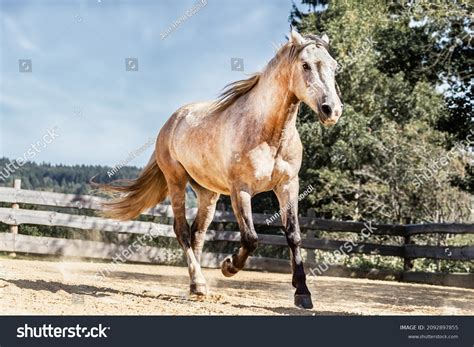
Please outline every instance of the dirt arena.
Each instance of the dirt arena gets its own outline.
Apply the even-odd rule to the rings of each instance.
[[[232,278],[224,278],[218,269],[205,269],[204,273],[207,279],[210,293],[205,299],[188,295],[188,277],[186,268],[154,265],[121,265],[102,282],[96,280],[94,275],[107,264],[101,263],[44,261],[1,258],[0,263],[0,314],[32,315],[39,314],[63,315],[272,315],[474,315],[474,290],[466,289],[371,280],[324,277],[308,281],[315,307],[311,310],[302,310],[293,306],[292,289],[289,275],[248,271],[243,271]]]

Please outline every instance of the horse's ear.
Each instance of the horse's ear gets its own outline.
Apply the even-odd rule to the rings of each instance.
[[[325,42],[327,44],[329,44],[329,38],[327,34],[325,33],[321,36],[321,40]]]
[[[305,40],[292,26],[291,29],[289,38],[289,42],[295,44],[300,45],[304,43],[305,41]]]

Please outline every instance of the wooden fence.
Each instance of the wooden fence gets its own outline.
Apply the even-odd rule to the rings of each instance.
[[[82,230],[97,230],[104,232],[127,234],[150,234],[154,236],[175,237],[171,225],[140,221],[119,221],[98,217],[51,211],[51,207],[95,210],[101,210],[101,198],[90,196],[27,190],[21,189],[21,180],[15,180],[14,188],[0,187],[0,203],[12,204],[11,207],[0,208],[0,222],[9,225],[10,232],[0,233],[0,251],[4,252],[103,259],[112,259],[125,250],[129,245],[122,243],[110,243],[86,240],[31,236],[19,233],[18,227],[24,224],[67,227]],[[396,273],[388,273],[376,270],[366,271],[349,270],[342,267],[332,266],[323,274],[376,278],[390,278],[399,280],[474,288],[474,274],[421,273],[410,271],[413,259],[422,258],[467,261],[474,260],[474,246],[437,246],[417,245],[413,243],[413,236],[423,234],[474,234],[474,224],[431,224],[399,225],[381,224],[370,226],[364,223],[328,220],[300,216],[300,227],[305,231],[302,242],[302,247],[309,252],[316,250],[333,251],[343,250],[344,254],[358,253],[385,256],[403,257],[404,261],[404,271]],[[405,242],[401,245],[391,245],[371,243],[353,243],[348,247],[349,241],[322,239],[311,236],[315,230],[333,233],[347,232],[361,234],[364,230],[373,235],[385,235],[393,237],[402,237]],[[164,263],[169,256],[169,250],[150,246],[145,246],[127,256],[127,261],[151,263]],[[248,259],[247,268],[266,271],[289,272],[290,268],[288,260],[259,257],[252,257]],[[240,233],[236,231],[209,230],[206,235],[206,241],[240,242]],[[286,237],[282,234],[259,234],[259,245],[286,246]],[[218,267],[228,254],[204,253],[202,257],[202,266],[207,267]],[[142,215],[172,218],[171,208],[167,205],[159,205]],[[236,223],[235,216],[230,212],[216,211],[214,222],[225,223]],[[266,225],[270,215],[254,214],[254,224],[259,225]],[[19,203],[38,206],[48,206],[50,210],[21,209]],[[196,215],[196,209],[188,209],[187,216],[191,219]],[[321,265],[307,260],[307,267],[311,268]],[[282,227],[279,219],[271,224]]]

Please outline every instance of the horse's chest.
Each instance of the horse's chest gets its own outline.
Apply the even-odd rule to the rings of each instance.
[[[251,150],[248,154],[250,170],[251,171],[255,186],[263,189],[268,188],[272,188],[273,183],[279,182],[283,179],[288,179],[296,175],[299,168],[287,160],[281,155],[277,153],[277,148],[270,146],[266,143],[263,143]]]

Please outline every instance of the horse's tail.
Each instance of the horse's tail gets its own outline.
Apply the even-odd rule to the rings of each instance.
[[[119,180],[113,181],[112,184],[100,184],[92,183],[97,187],[105,191],[119,192],[124,193],[122,196],[108,202],[103,203],[104,210],[101,214],[106,217],[122,220],[129,220],[137,217],[145,210],[153,207],[157,204],[161,202],[166,198],[168,191],[167,184],[163,173],[157,164],[154,153],[149,162],[141,172],[139,177],[133,180]],[[113,183],[121,183],[121,185],[114,185]]]

